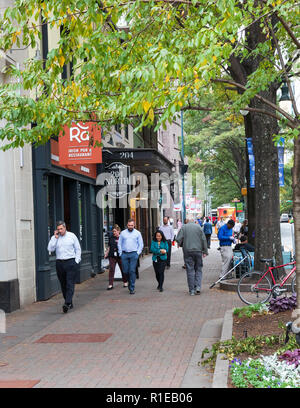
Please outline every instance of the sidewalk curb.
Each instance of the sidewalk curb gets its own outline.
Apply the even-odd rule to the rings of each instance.
[[[221,335],[223,318],[218,318],[220,319],[215,319],[206,321],[203,325],[198,339],[193,352],[188,366],[181,385],[181,388],[211,388],[213,374],[210,375],[205,367],[201,366],[199,363],[201,356],[203,350],[212,346],[216,342],[218,341]]]
[[[224,359],[224,354],[220,353],[217,356],[212,386],[212,388],[228,388],[227,384],[228,380],[229,359]],[[233,309],[231,309],[226,311],[223,322],[222,332],[221,336],[220,341],[224,341],[232,339],[233,316]]]

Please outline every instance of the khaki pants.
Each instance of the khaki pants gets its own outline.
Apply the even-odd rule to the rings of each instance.
[[[222,261],[222,268],[221,272],[220,277],[222,277],[228,272],[233,255],[233,251],[231,246],[221,246],[220,249]]]

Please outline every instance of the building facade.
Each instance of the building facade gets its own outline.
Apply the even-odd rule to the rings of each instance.
[[[121,228],[125,228],[129,218],[133,218],[142,234],[144,242],[144,254],[149,251],[152,237],[161,220],[162,208],[162,181],[159,176],[163,173],[170,175],[175,171],[174,162],[168,159],[165,154],[158,149],[158,135],[153,128],[145,128],[139,133],[134,133],[132,125],[116,125],[108,129],[101,129],[103,146],[102,153],[102,162],[94,164],[79,164],[62,165],[60,158],[59,135],[55,135],[43,146],[28,145],[23,148],[0,153],[0,181],[1,187],[0,206],[3,216],[0,222],[1,230],[6,239],[0,242],[0,308],[9,312],[31,302],[46,300],[60,291],[60,287],[56,273],[55,254],[47,252],[48,243],[56,227],[56,223],[61,220],[66,222],[67,229],[75,233],[80,242],[82,250],[82,259],[77,278],[77,283],[84,281],[94,274],[103,272],[102,264],[107,234],[114,224],[118,224]],[[41,40],[36,50],[15,51],[9,62],[5,58],[3,64],[12,63],[20,64],[28,57],[40,57],[45,61],[52,48],[57,46],[60,34],[58,30],[49,28],[48,24],[41,24]],[[98,197],[111,175],[119,174],[115,179],[120,180],[120,169],[126,169],[128,182],[124,199],[125,205],[121,205],[121,196],[116,197],[116,207],[99,205]],[[70,78],[73,68],[70,63],[63,68],[62,78]],[[142,180],[146,180],[146,190],[138,190]],[[8,81],[3,74],[0,80]],[[104,174],[104,182],[99,181]]]
[[[34,219],[32,173],[32,163],[31,146],[26,145],[22,148],[12,149],[5,151],[0,150],[0,211],[1,215],[0,222],[1,237],[0,242],[0,308],[8,313],[36,300],[34,241]],[[6,70],[11,64],[21,68],[23,59],[28,57],[28,52],[23,50],[0,55],[0,80],[3,84],[11,81]],[[17,91],[21,97],[23,93],[21,86]],[[3,121],[0,126],[6,126]],[[1,7],[5,6],[2,1]],[[5,144],[0,142],[1,147]]]

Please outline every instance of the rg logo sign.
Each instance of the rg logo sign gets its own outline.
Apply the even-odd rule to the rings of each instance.
[[[6,333],[6,316],[4,311],[0,309],[0,333]]]
[[[102,151],[100,146],[101,140],[101,128],[94,122],[88,122],[84,123],[80,122],[75,123],[73,122],[70,127],[65,126],[63,131],[59,137],[59,161],[60,165],[85,164],[98,163],[102,163]]]
[[[72,126],[70,129],[70,142],[73,142],[71,141],[76,140],[79,144],[85,141],[89,141],[90,137],[89,132],[89,126],[84,126],[83,124],[77,123],[76,126]]]

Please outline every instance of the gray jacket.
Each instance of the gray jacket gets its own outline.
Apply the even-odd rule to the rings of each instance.
[[[183,252],[193,252],[200,251],[205,254],[208,255],[207,245],[207,241],[204,233],[202,229],[199,224],[194,223],[190,222],[181,227],[176,238],[176,242],[183,247]]]

